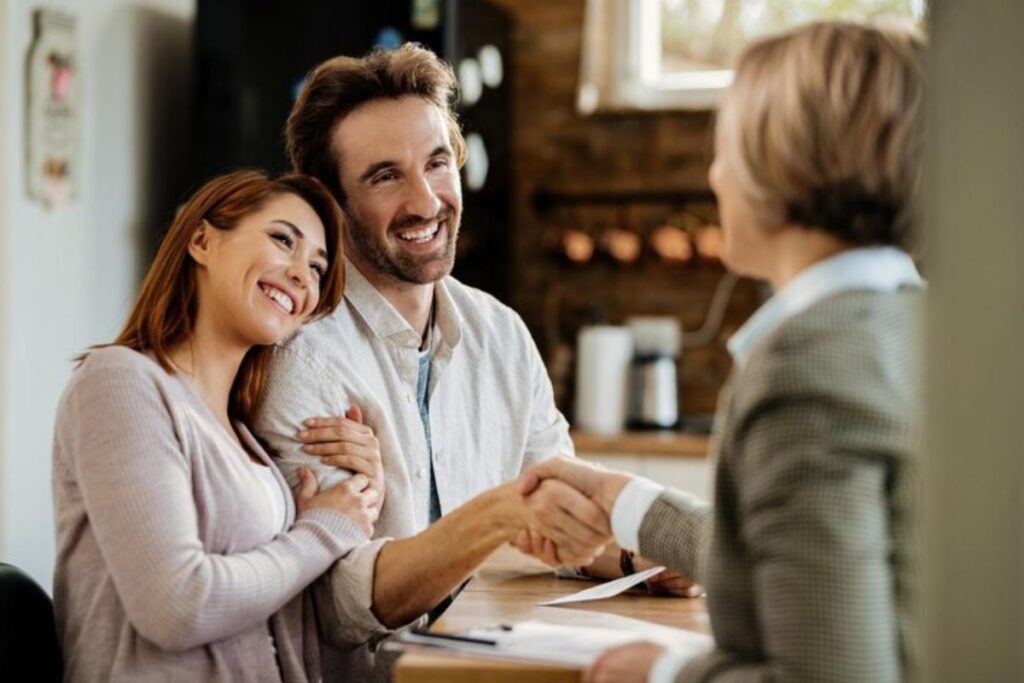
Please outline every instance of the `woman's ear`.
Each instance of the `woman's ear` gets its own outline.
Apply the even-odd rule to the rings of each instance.
[[[213,231],[213,227],[204,218],[191,235],[188,246],[188,251],[197,264],[206,266],[210,255],[210,245]]]

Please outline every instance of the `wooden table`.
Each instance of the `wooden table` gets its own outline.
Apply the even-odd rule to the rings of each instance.
[[[657,597],[636,591],[605,600],[558,607],[538,607],[537,603],[578,591],[590,586],[589,582],[556,578],[546,566],[509,548],[502,548],[484,564],[442,618],[434,624],[433,631],[450,632],[473,627],[535,619],[558,624],[602,626],[647,632],[662,625],[705,633],[709,632],[704,600]],[[394,682],[399,683],[578,683],[581,671],[574,668],[440,654],[432,649],[412,649],[401,656],[394,669]]]

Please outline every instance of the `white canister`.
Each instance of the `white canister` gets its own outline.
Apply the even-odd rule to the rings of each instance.
[[[578,336],[577,353],[575,409],[575,426],[584,431],[602,434],[614,434],[622,431],[626,420],[630,365],[633,353],[633,339],[630,330],[625,327],[601,325],[582,328]]]

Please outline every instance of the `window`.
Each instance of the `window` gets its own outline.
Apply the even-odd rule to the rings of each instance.
[[[715,107],[719,93],[731,82],[730,66],[747,43],[756,38],[814,20],[843,18],[857,20],[888,18],[921,23],[925,12],[925,0],[587,0],[578,106],[583,114],[604,110],[641,109],[706,109]]]

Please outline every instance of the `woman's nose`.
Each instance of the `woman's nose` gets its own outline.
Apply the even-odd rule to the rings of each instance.
[[[312,269],[305,263],[292,262],[286,270],[286,276],[296,285],[305,289],[310,283]]]

